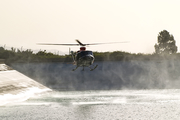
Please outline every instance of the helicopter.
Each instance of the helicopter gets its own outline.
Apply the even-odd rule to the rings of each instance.
[[[82,46],[79,48],[81,49],[76,52],[71,51],[70,53],[72,57],[74,65],[76,65],[76,69],[75,67],[72,71],[75,71],[77,68],[82,67],[83,67],[82,71],[84,71],[84,67],[86,67],[90,68],[90,71],[92,71],[97,68],[98,65],[93,66],[95,65],[93,65],[95,58],[92,51],[88,50],[87,51],[85,46],[94,45],[106,44],[121,43],[127,43],[125,42],[116,42],[102,43],[98,43],[84,44],[78,40],[76,38],[75,42],[76,40],[77,44],[60,44],[44,43],[38,43],[38,45],[57,45],[72,46]]]

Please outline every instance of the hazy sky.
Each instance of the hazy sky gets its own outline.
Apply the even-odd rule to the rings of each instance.
[[[95,51],[125,51],[133,53],[154,53],[154,44],[157,43],[157,36],[160,31],[165,30],[169,31],[174,37],[176,41],[176,45],[180,48],[180,15],[179,17],[180,9],[180,0],[0,0],[0,46],[12,47],[37,50],[42,49],[60,51],[64,53],[68,52],[69,47],[61,46],[40,46],[35,43],[75,43],[75,39],[79,39],[82,43],[113,42],[130,41],[129,43],[105,45],[91,46],[86,48]],[[76,50],[80,47],[71,47],[72,50]]]

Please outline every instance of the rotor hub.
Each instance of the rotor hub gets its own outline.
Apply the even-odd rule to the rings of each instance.
[[[80,51],[85,51],[86,49],[86,47],[80,47]]]

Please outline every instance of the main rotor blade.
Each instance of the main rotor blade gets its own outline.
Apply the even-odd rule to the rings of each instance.
[[[57,45],[70,46],[79,46],[79,44],[57,44],[45,43],[38,43],[38,45]]]
[[[96,43],[84,44],[85,45],[98,45],[105,44],[109,44],[122,43],[128,43],[130,41],[126,41],[122,42],[114,42],[102,43]]]
[[[80,42],[80,41],[76,39],[76,43],[77,42],[80,44],[78,45],[85,46],[87,45]]]
[[[93,43],[85,44],[81,43],[77,38],[76,41],[76,42],[80,43],[78,44],[82,46],[91,45],[97,45],[104,44],[108,44],[121,43],[128,43],[128,41],[118,42],[114,42],[102,43]]]
[[[81,46],[94,45],[108,44],[122,43],[128,43],[129,41],[118,42],[114,42],[102,43],[94,43],[84,44],[82,43],[78,40],[75,41],[79,43],[77,44],[60,44],[46,43],[38,43],[38,45],[57,45],[70,46]]]

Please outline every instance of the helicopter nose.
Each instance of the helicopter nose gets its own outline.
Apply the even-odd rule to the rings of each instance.
[[[94,61],[94,57],[91,55],[85,55],[87,56],[83,56],[83,57],[79,59],[78,64],[81,66],[88,66],[92,65]]]
[[[95,58],[93,56],[89,55],[88,55],[84,58],[87,60],[93,61],[92,60]]]

